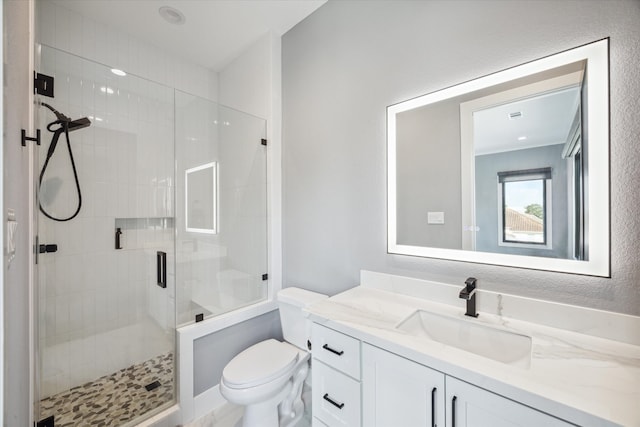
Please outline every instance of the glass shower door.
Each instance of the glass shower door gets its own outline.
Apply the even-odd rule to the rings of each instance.
[[[267,147],[262,143],[266,133],[266,124],[264,120],[189,94],[176,91],[176,190],[177,198],[176,233],[178,300],[178,325],[188,324],[200,319],[218,315],[265,300],[268,296],[267,209]]]
[[[42,135],[37,178],[40,182],[37,205],[39,230],[37,367],[40,408],[37,420],[54,416],[56,425],[127,425],[171,405],[175,400],[174,358],[175,306],[174,241],[174,94],[172,89],[131,75],[115,75],[109,67],[42,45],[39,72],[55,77],[55,98],[40,97],[37,114]]]

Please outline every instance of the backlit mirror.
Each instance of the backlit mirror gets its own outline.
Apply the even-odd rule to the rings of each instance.
[[[185,170],[185,194],[186,204],[185,208],[186,224],[186,231],[209,234],[215,234],[218,232],[217,228],[217,207],[218,203],[217,188],[217,162],[212,162],[189,169]]]
[[[609,197],[608,40],[602,40],[390,106],[387,110],[388,142],[388,253],[402,254],[609,277]]]

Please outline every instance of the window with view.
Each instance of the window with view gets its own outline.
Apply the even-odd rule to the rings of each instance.
[[[500,227],[499,244],[507,246],[526,246],[533,245],[550,247],[551,241],[551,229],[550,224],[551,200],[550,196],[551,188],[551,167],[541,169],[513,171],[498,173],[499,192],[499,214]]]

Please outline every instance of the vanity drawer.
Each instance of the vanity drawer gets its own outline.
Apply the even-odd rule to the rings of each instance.
[[[360,341],[354,338],[315,323],[312,325],[312,342],[313,340],[312,352],[313,358],[319,360],[336,369],[358,380],[360,379]]]
[[[314,416],[330,427],[356,427],[360,426],[361,400],[360,382],[357,381],[321,363],[315,363],[312,370],[312,376],[313,398],[312,406]]]

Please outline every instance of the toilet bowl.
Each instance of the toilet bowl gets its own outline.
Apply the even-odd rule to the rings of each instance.
[[[328,296],[296,288],[285,288],[278,293],[281,321],[285,342],[270,339],[257,343],[237,355],[225,366],[220,383],[221,394],[230,402],[245,407],[244,415],[239,424],[245,427],[293,427],[300,419],[304,412],[304,403],[301,395],[304,384],[309,372],[310,354],[305,350],[310,334],[310,325],[303,313],[303,308]]]

